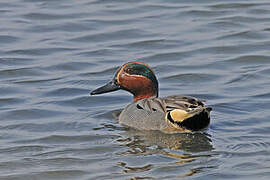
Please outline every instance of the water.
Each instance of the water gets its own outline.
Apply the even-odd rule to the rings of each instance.
[[[61,179],[80,179],[84,180],[97,179],[252,179],[270,179],[270,124],[269,120],[270,92],[270,3],[266,0],[243,0],[169,1],[165,0],[127,1],[84,0],[80,1],[64,0],[57,1],[41,0],[1,0],[0,6],[0,179],[10,180]],[[207,100],[207,104],[213,108],[211,124],[206,133],[168,135],[157,132],[141,132],[126,129],[117,123],[117,115],[133,98],[126,92],[120,91],[98,96],[89,96],[90,91],[112,79],[114,71],[122,64],[133,60],[144,61],[154,68],[160,83],[160,96],[175,95],[191,95]]]

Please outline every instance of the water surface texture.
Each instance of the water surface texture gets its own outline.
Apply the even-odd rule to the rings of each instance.
[[[0,165],[0,180],[42,180],[48,179],[63,180],[158,179],[268,179],[270,175],[270,39],[270,2],[266,0],[209,0],[201,1],[179,0],[83,0],[79,1],[69,0],[1,0],[0,5]],[[175,95],[190,95],[207,100],[207,104],[213,108],[211,124],[208,130],[204,133],[170,135],[157,132],[141,132],[125,128],[118,124],[117,115],[132,99],[131,95],[123,91],[96,96],[89,96],[90,91],[102,85],[111,79],[114,73],[121,64],[134,60],[143,61],[149,64],[155,71],[160,83],[160,96]]]

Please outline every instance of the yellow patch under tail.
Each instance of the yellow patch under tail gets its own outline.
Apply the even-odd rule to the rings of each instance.
[[[166,113],[166,120],[172,121],[175,122],[182,122],[182,121],[191,117],[192,117],[193,114],[192,114],[180,109],[175,109],[171,111]]]

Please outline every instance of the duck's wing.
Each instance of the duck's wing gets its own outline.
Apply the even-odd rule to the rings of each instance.
[[[196,110],[197,111],[200,109],[204,109],[208,108],[203,104],[204,100],[202,100],[189,96],[167,96],[169,97],[161,98],[149,98],[143,99],[137,102],[136,101],[137,107],[137,108],[152,112],[159,111],[165,113],[171,111],[175,109],[179,109],[190,113]]]
[[[137,108],[142,109],[146,111],[153,112],[159,111],[165,114],[165,120],[176,128],[184,128],[192,130],[199,130],[207,127],[210,121],[210,114],[211,108],[204,105],[204,101],[193,97],[187,96],[170,96],[165,98],[150,98],[141,100],[137,102]]]

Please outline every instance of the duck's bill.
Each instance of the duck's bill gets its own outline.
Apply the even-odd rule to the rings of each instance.
[[[90,93],[90,95],[94,95],[106,93],[119,90],[120,88],[121,90],[121,87],[113,81],[110,81],[110,82],[103,86],[94,90]]]

